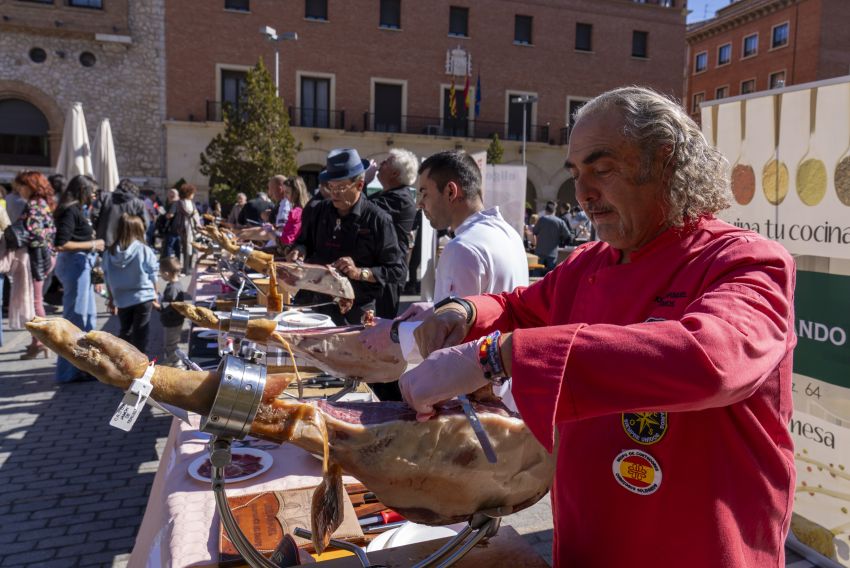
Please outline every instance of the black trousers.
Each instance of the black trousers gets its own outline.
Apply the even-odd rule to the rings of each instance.
[[[119,338],[129,342],[141,352],[146,353],[148,342],[150,327],[150,323],[153,301],[149,301],[123,308],[118,308],[118,316],[120,324]]]

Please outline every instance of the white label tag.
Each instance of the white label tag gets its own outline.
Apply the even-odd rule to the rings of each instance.
[[[126,392],[115,413],[110,421],[110,425],[120,429],[126,432],[129,432],[139,416],[152,390],[152,386],[151,379],[154,373],[154,364],[151,363],[141,378],[133,380],[129,388]]]

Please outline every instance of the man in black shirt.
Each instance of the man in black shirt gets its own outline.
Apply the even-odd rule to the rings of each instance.
[[[316,264],[330,264],[351,280],[355,295],[354,307],[343,316],[336,305],[320,307],[316,310],[331,315],[337,324],[360,323],[365,310],[375,310],[375,304],[386,284],[398,285],[405,277],[405,266],[391,217],[363,196],[365,172],[369,162],[361,159],[355,149],[337,149],[329,152],[326,169],[320,173],[319,179],[330,191],[330,198],[315,206],[309,224],[304,226],[289,255],[289,260],[303,260]],[[295,303],[308,304],[331,301],[329,296],[301,290]]]
[[[408,255],[411,234],[417,210],[412,187],[418,176],[418,159],[412,152],[402,149],[393,149],[379,167],[377,177],[382,186],[382,191],[371,196],[368,200],[388,213],[392,218],[405,267],[407,273]],[[376,315],[383,318],[393,318],[397,315],[400,295],[404,285],[403,281],[396,284],[385,284],[381,297],[377,302]]]
[[[269,198],[266,194],[261,192],[255,197],[247,202],[239,213],[238,220],[239,225],[244,226],[257,226],[262,224],[261,213],[274,207],[274,203]]]

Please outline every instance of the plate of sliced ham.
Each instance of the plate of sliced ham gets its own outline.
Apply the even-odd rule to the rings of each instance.
[[[233,448],[232,453],[232,461],[225,469],[225,483],[231,483],[240,482],[257,476],[268,470],[273,462],[272,456],[264,451],[252,448]],[[203,455],[192,462],[187,470],[191,477],[203,482],[211,482],[212,466],[208,455]]]

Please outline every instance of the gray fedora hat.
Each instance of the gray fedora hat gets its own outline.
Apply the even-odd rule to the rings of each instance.
[[[319,175],[319,179],[322,183],[330,181],[355,177],[365,172],[371,163],[367,160],[362,160],[359,155],[356,149],[346,148],[331,150],[327,156],[326,169],[321,171]]]

